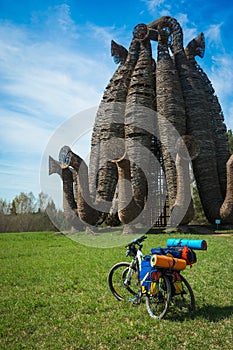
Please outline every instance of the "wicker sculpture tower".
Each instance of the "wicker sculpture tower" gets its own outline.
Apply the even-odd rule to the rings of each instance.
[[[196,62],[195,57],[204,55],[205,45],[203,32],[184,48],[182,28],[176,19],[165,16],[148,25],[140,24],[134,28],[132,41],[128,50],[112,41],[112,55],[119,65],[106,88],[96,116],[91,143],[91,153],[89,170],[84,161],[66,145],[60,150],[59,163],[50,157],[50,173],[57,173],[62,177],[64,194],[65,212],[71,221],[77,218],[83,223],[95,226],[108,219],[113,203],[118,195],[118,207],[117,212],[120,222],[125,225],[137,223],[137,217],[147,210],[151,212],[156,211],[156,204],[161,194],[158,188],[159,175],[155,163],[159,163],[165,176],[167,195],[171,225],[187,224],[192,220],[194,212],[190,190],[189,167],[191,162],[203,208],[207,219],[212,223],[217,219],[221,219],[223,223],[233,223],[233,156],[230,156],[227,139],[227,132],[220,104],[208,77]],[[158,42],[156,60],[152,55],[151,40]],[[150,177],[150,186],[147,182]],[[151,199],[148,203],[149,193]]]

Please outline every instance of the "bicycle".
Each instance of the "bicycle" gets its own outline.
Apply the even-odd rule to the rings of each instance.
[[[114,265],[110,270],[108,276],[108,283],[111,293],[119,300],[126,300],[130,301],[135,305],[139,305],[143,296],[146,298],[146,307],[149,314],[152,318],[159,319],[163,318],[171,307],[175,308],[180,311],[191,313],[195,310],[195,301],[194,294],[190,285],[186,279],[181,274],[179,270],[174,270],[170,268],[159,268],[151,265],[149,258],[151,258],[150,254],[146,256],[142,253],[143,244],[141,243],[148,237],[144,235],[130,242],[126,247],[126,256],[132,257],[132,262],[120,262]]]

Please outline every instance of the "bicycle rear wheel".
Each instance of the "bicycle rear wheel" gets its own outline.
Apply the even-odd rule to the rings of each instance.
[[[138,273],[135,266],[134,270],[130,269],[130,263],[126,262],[120,262],[113,266],[109,273],[108,278],[108,284],[111,291],[114,296],[119,300],[128,300],[132,299],[132,297],[137,295],[138,293],[139,288],[138,279]]]
[[[179,313],[187,313],[189,314],[195,311],[195,299],[194,294],[190,285],[186,279],[181,275],[180,274],[181,289],[180,293],[173,296],[172,299],[171,307],[174,305],[179,311]]]
[[[170,304],[171,294],[171,287],[170,282],[167,276],[161,276],[157,282],[156,280],[156,288],[155,288],[153,293],[150,293],[146,294],[146,307],[149,314],[152,318],[159,319],[163,318],[166,314],[168,310]]]

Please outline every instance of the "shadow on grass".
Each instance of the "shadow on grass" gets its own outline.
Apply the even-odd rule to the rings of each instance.
[[[196,316],[200,316],[210,321],[219,321],[219,320],[227,318],[233,315],[233,306],[224,306],[206,305],[201,308],[197,309],[195,313]]]
[[[190,314],[185,316],[180,313],[180,314],[177,312],[173,314],[169,314],[168,318],[172,321],[177,321],[181,322],[188,319],[193,320],[200,317],[205,319],[211,322],[217,322],[224,319],[231,317],[233,314],[233,306],[221,306],[223,307],[212,305],[206,305],[201,308],[197,308],[193,314]]]

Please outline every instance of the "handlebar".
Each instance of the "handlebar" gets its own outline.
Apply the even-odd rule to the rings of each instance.
[[[138,238],[133,240],[132,242],[136,244],[139,244],[144,241],[147,237],[146,235],[142,235],[142,236]]]
[[[140,243],[144,241],[147,237],[146,235],[144,235],[140,236],[140,237],[133,240],[128,244],[124,247],[127,247],[131,245],[134,244],[140,245]]]
[[[143,245],[141,243],[148,237],[145,235],[143,235],[138,238],[137,238],[132,241],[127,245],[124,247],[128,248],[126,254],[126,256],[130,255],[131,256],[135,256],[137,252],[137,248],[134,246],[137,245],[139,246],[139,249],[142,249]]]

